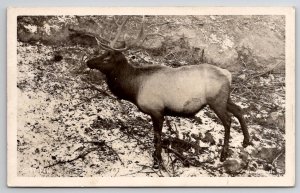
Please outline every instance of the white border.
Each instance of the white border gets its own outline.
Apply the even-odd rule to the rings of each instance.
[[[7,33],[7,112],[7,182],[8,186],[18,186],[27,187],[31,186],[46,187],[52,186],[59,187],[76,187],[89,186],[112,187],[123,187],[127,186],[144,187],[159,187],[208,186],[213,187],[234,186],[239,187],[244,186],[267,187],[274,186],[272,187],[295,186],[295,9],[291,7],[119,7],[85,8],[71,8],[55,7],[45,8],[8,8]],[[286,174],[282,177],[203,177],[199,178],[195,177],[182,177],[174,178],[166,177],[162,178],[130,177],[111,177],[107,178],[91,177],[30,177],[21,177],[17,176],[17,96],[17,89],[16,85],[17,79],[17,16],[22,15],[120,15],[186,15],[191,15],[286,15]]]

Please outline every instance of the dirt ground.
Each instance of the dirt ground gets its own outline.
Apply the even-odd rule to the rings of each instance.
[[[149,116],[142,113],[131,103],[117,100],[108,90],[104,77],[98,72],[87,70],[79,53],[86,47],[71,46],[65,49],[69,51],[63,54],[63,60],[55,61],[55,54],[63,49],[58,47],[39,44],[18,43],[18,132],[17,148],[18,154],[18,176],[45,176],[49,177],[72,176],[98,176],[103,177],[126,176],[145,176],[149,177],[166,176],[194,177],[207,176],[282,176],[285,172],[285,126],[284,122],[285,112],[285,94],[284,73],[263,73],[246,81],[244,75],[236,76],[233,82],[232,99],[244,109],[249,130],[253,145],[246,148],[242,148],[243,137],[237,120],[233,119],[230,142],[230,158],[223,163],[219,161],[224,134],[223,126],[213,112],[207,107],[197,114],[198,120],[173,117],[167,117],[170,123],[165,122],[163,130],[163,140],[170,143],[168,147],[179,152],[180,157],[164,147],[163,156],[165,168],[161,170],[152,169],[152,154],[154,150],[152,124]]]

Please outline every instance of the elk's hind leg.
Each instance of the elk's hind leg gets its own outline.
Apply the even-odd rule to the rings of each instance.
[[[227,114],[226,106],[210,105],[211,107],[220,119],[225,129],[225,131],[224,142],[222,151],[220,160],[223,161],[225,161],[228,156],[229,147],[230,129],[231,123],[231,119],[228,113]]]
[[[229,99],[227,105],[227,110],[230,112],[239,120],[243,134],[244,138],[243,143],[243,147],[248,147],[246,146],[251,145],[250,138],[246,123],[245,122],[243,115],[242,109],[231,101],[231,99]]]
[[[223,161],[225,161],[228,156],[229,148],[230,129],[231,123],[231,118],[228,113],[227,110],[227,102],[229,94],[228,90],[230,90],[224,88],[215,98],[208,101],[209,106],[210,106],[219,118],[221,121],[224,127],[225,131],[224,142],[220,160]]]

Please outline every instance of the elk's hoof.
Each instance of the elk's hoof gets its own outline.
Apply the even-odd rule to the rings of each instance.
[[[228,156],[228,151],[223,150],[221,154],[220,161],[223,162],[225,161]]]
[[[153,169],[161,169],[162,167],[162,162],[154,161],[153,165]]]
[[[153,169],[160,169],[160,164],[156,163],[153,164]]]
[[[156,153],[157,152],[154,152],[153,157],[154,160],[153,165],[153,169],[160,169],[162,164],[162,159],[161,155]]]
[[[221,155],[220,161],[223,162],[226,160],[226,157]]]
[[[244,140],[243,143],[243,147],[245,148],[250,145],[253,146],[253,143],[252,142],[248,140]]]

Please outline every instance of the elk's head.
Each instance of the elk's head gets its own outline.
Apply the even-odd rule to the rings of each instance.
[[[102,55],[91,59],[86,62],[88,67],[91,69],[96,69],[104,73],[112,71],[116,66],[121,65],[125,62],[127,62],[126,58],[125,57],[122,53],[121,51],[115,50],[108,50]]]

